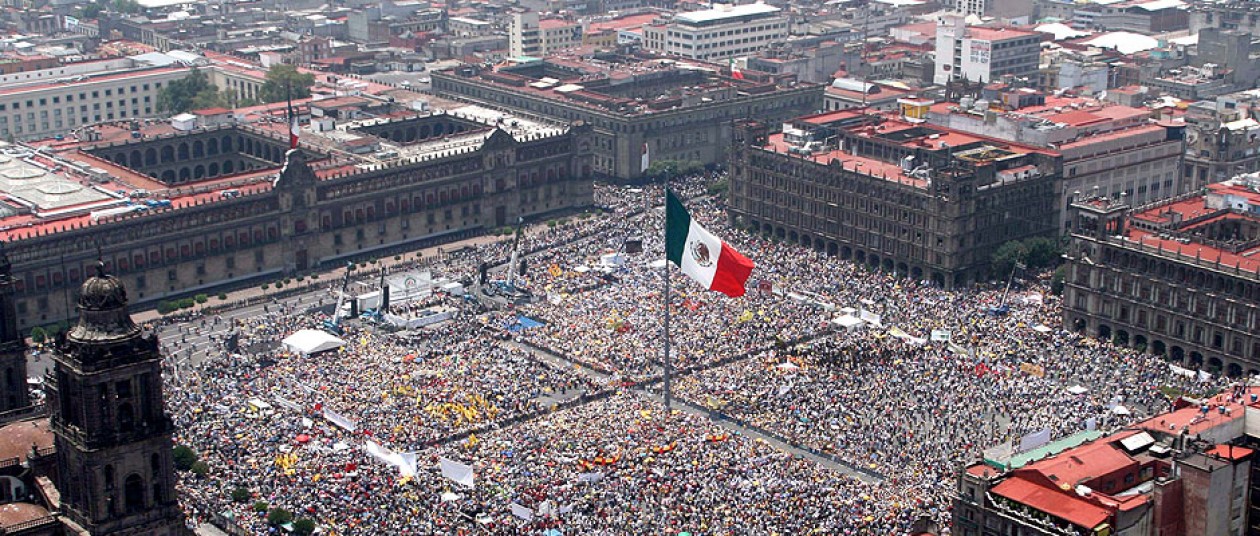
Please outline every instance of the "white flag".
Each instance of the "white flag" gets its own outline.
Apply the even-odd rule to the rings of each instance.
[[[650,166],[650,161],[649,148],[648,143],[645,142],[642,147],[641,162],[641,172],[645,172]]]
[[[474,486],[474,475],[472,466],[442,457],[439,459],[442,476],[462,485],[470,488]]]

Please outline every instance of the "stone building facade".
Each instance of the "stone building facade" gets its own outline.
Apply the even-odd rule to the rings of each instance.
[[[719,73],[720,69],[707,64],[707,69],[682,69],[671,63],[639,63],[640,68],[608,70],[568,59],[552,58],[515,67],[491,70],[471,65],[431,73],[434,93],[508,109],[514,112],[564,123],[582,120],[593,129],[593,168],[597,176],[614,180],[633,180],[641,178],[645,150],[649,161],[667,160],[696,161],[706,164],[724,164],[731,141],[733,121],[753,117],[772,123],[823,109],[823,86],[798,82],[791,75],[762,77],[749,71],[741,81]]]
[[[142,332],[132,321],[127,310],[127,295],[121,280],[105,274],[103,261],[96,267],[97,273],[83,283],[78,301],[79,321],[57,344],[53,353],[54,365],[48,384],[51,427],[55,436],[60,513],[68,535],[131,534],[170,536],[188,534],[176,493],[172,449],[173,422],[165,412],[162,379],[162,357],[156,336]]]
[[[1064,300],[1064,324],[1068,328],[1163,356],[1176,365],[1237,377],[1260,373],[1260,266],[1252,254],[1260,249],[1260,195],[1253,184],[1229,182],[1209,185],[1204,193],[1192,193],[1136,209],[1104,199],[1086,199],[1073,204],[1073,245],[1069,248]]]
[[[903,117],[866,115],[860,111],[843,111],[804,117],[783,126],[783,133],[770,135],[761,125],[747,124],[740,127],[730,166],[730,215],[736,225],[881,269],[952,288],[996,276],[987,270],[991,255],[1003,242],[1054,233],[1056,213],[1055,188],[1061,172],[1061,158],[1056,154],[929,126]]]
[[[279,139],[260,139],[253,133],[227,129],[84,149],[106,168],[122,170],[115,162],[139,160],[147,165],[127,173],[175,180],[165,192],[168,204],[92,221],[85,216],[6,230],[15,278],[15,308],[20,331],[71,316],[77,287],[90,273],[98,252],[112,274],[133,290],[136,304],[242,286],[359,259],[388,255],[463,238],[551,213],[587,207],[592,203],[591,128],[579,122],[565,131],[519,136],[481,124],[478,130],[459,129],[469,142],[439,151],[422,151],[409,158],[388,160],[338,160],[315,145],[284,153]],[[442,131],[441,140],[451,123],[447,116],[425,116],[390,122],[381,135],[407,137],[409,133]],[[219,181],[182,184],[180,176],[196,177],[203,165],[209,178],[216,162],[221,170],[233,161],[237,168],[284,162],[277,177],[273,167]],[[210,156],[213,141],[218,139],[219,157]],[[176,162],[162,160],[173,146]],[[200,142],[207,156],[195,157]],[[179,159],[186,145],[190,159]]]

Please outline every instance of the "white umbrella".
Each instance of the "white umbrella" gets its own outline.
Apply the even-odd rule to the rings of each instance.
[[[1088,389],[1082,386],[1078,385],[1073,385],[1066,390],[1073,395],[1079,395],[1088,392]]]
[[[1125,406],[1121,405],[1116,405],[1111,411],[1117,415],[1129,415],[1132,413]]]
[[[794,371],[799,370],[800,367],[790,362],[785,362],[775,366],[781,370]]]

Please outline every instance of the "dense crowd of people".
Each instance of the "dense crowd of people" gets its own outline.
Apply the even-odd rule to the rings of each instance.
[[[313,519],[332,534],[453,534],[474,529],[491,534],[786,534],[906,534],[930,525],[947,531],[954,472],[988,448],[1046,429],[1056,438],[1092,427],[1103,431],[1168,407],[1158,388],[1201,389],[1159,359],[1059,330],[1060,304],[1041,281],[1027,282],[1008,299],[1009,312],[993,313],[1004,292],[998,288],[947,290],[865,269],[803,248],[730,229],[720,202],[704,195],[712,176],[675,182],[696,219],[758,263],[747,296],[736,300],[705,292],[685,277],[673,275],[671,332],[676,393],[696,411],[664,414],[658,401],[625,386],[661,375],[663,211],[645,204],[662,196],[660,186],[632,190],[601,186],[597,195],[604,212],[524,234],[530,268],[520,282],[541,299],[511,310],[488,312],[452,296],[430,300],[459,310],[455,319],[400,335],[374,326],[344,326],[342,349],[310,356],[286,353],[276,342],[299,329],[322,327],[326,318],[304,306],[272,307],[253,319],[229,322],[209,318],[194,330],[239,332],[240,352],[223,351],[175,377],[167,394],[180,442],[196,450],[210,469],[204,477],[181,472],[180,487],[193,520],[226,513],[251,534],[268,531],[266,518],[252,509],[256,500]],[[481,263],[509,259],[513,240],[452,252],[432,269],[454,279],[474,277]],[[710,420],[702,409],[843,462],[846,467],[796,456]],[[880,323],[840,329],[831,322],[846,306],[878,315]],[[442,459],[470,465],[476,477],[472,488],[457,484],[438,469]],[[623,253],[622,244],[629,237],[643,238],[643,253]],[[382,449],[416,464],[383,462]],[[862,481],[851,467],[883,476]],[[237,487],[249,491],[249,501],[232,500]],[[518,315],[542,321],[536,328],[521,325]],[[1132,416],[1111,411],[1119,403],[1131,409]],[[598,380],[573,364],[603,372]],[[546,359],[530,345],[559,357]]]

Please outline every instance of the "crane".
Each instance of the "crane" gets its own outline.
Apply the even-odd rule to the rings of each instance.
[[[325,327],[330,331],[336,334],[341,334],[340,321],[345,300],[348,293],[347,291],[350,280],[352,274],[353,264],[348,262],[346,268],[346,272],[340,289],[338,293],[338,299],[331,320],[325,322]]]

